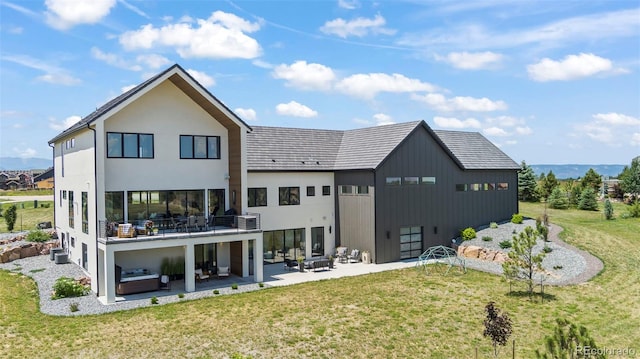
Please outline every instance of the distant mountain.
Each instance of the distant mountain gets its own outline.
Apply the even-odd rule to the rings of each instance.
[[[621,173],[625,166],[616,164],[606,165],[593,165],[571,164],[562,165],[544,164],[530,165],[530,166],[538,177],[541,173],[548,174],[550,170],[553,172],[557,179],[566,179],[571,178],[576,179],[584,176],[587,171],[591,168],[597,173],[603,176],[616,177]]]
[[[27,158],[5,157],[0,157],[0,170],[26,170],[43,169],[47,169],[53,166],[52,159],[36,158]]]

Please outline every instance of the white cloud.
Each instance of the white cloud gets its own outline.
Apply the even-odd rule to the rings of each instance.
[[[203,72],[198,71],[191,69],[187,69],[186,72],[190,74],[193,78],[203,86],[206,88],[209,87],[214,86],[216,82],[214,78],[210,76]]]
[[[149,68],[154,69],[165,67],[171,63],[171,61],[165,57],[157,54],[147,54],[143,55],[136,56],[136,61],[145,65]]]
[[[0,59],[13,62],[23,66],[45,72],[45,74],[35,78],[39,81],[52,83],[54,84],[70,86],[80,84],[81,80],[70,75],[66,70],[52,65],[46,62],[23,55],[11,56],[4,56],[0,55]]]
[[[465,120],[461,120],[456,118],[450,118],[438,116],[434,116],[434,123],[438,126],[444,128],[462,129],[471,128],[481,128],[481,123],[477,120],[473,118],[469,118]]]
[[[13,26],[9,28],[9,33],[13,34],[18,35],[23,33],[24,29],[23,27],[21,27]]]
[[[37,152],[37,151],[31,148],[21,149],[15,147],[11,149],[16,153],[18,157],[23,158],[32,158],[36,156]]]
[[[315,63],[308,63],[305,61],[297,61],[290,65],[283,64],[276,66],[272,74],[273,77],[277,79],[283,79],[287,81],[287,85],[293,87],[308,90],[329,90],[336,77],[332,69],[323,65]]]
[[[350,36],[363,37],[369,34],[379,34],[392,35],[396,33],[396,30],[384,27],[386,20],[379,13],[372,19],[359,17],[349,21],[339,18],[326,22],[320,29],[321,32],[331,35],[335,35],[342,38],[346,38]]]
[[[434,85],[415,79],[408,78],[400,74],[370,73],[368,74],[355,74],[340,80],[336,86],[339,91],[357,97],[368,99],[373,99],[379,92],[401,93],[421,91],[425,91],[430,92],[438,90]]]
[[[62,121],[57,121],[53,118],[49,119],[49,127],[54,130],[58,131],[62,131],[65,130],[81,120],[81,116],[74,116],[76,115],[68,117]]]
[[[65,30],[77,25],[84,24],[95,24],[108,15],[111,10],[116,4],[116,0],[46,0],[45,3],[47,10],[45,14],[47,23],[54,28],[61,30]]]
[[[59,85],[71,86],[76,85],[81,83],[80,80],[70,75],[62,73],[52,73],[35,77],[39,81],[46,82]]]
[[[612,147],[618,147],[628,143],[633,146],[637,146],[640,132],[640,119],[627,115],[616,113],[607,113],[605,114],[596,114],[591,117],[594,119],[589,122],[580,124],[575,124],[574,128],[576,136],[585,136],[591,139],[608,145]]]
[[[522,127],[516,127],[515,130],[517,134],[522,135],[529,135],[533,133],[533,131],[530,127],[526,126]]]
[[[395,123],[392,118],[391,116],[382,113],[378,113],[373,115],[373,118],[377,126],[393,124]]]
[[[489,124],[497,124],[503,127],[514,127],[520,125],[524,125],[525,121],[522,119],[510,116],[496,116],[498,117],[494,117],[486,118],[486,122]]]
[[[252,61],[252,63],[253,65],[259,67],[259,68],[270,69],[274,68],[274,65],[271,64],[263,60],[259,59],[256,59]]]
[[[506,103],[502,101],[493,101],[487,98],[459,97],[447,98],[443,95],[434,93],[432,94],[420,95],[412,94],[411,98],[417,101],[423,102],[433,109],[444,112],[464,111],[479,112],[489,112],[502,110],[506,110],[508,107]]]
[[[91,53],[92,57],[98,60],[100,60],[112,66],[133,71],[140,71],[142,70],[141,66],[134,64],[129,63],[123,59],[118,55],[110,53],[106,53],[96,47],[91,47]]]
[[[241,119],[251,121],[256,121],[257,119],[257,115],[255,110],[250,108],[248,109],[240,108],[236,108],[234,111]]]
[[[518,143],[517,140],[508,140],[504,142],[506,143],[504,144],[509,145],[516,145]]]
[[[437,57],[438,60],[444,61],[457,68],[468,70],[474,70],[491,68],[499,65],[503,58],[503,55],[493,52],[487,51],[485,52],[478,52],[474,53],[466,52],[450,52],[445,58]]]
[[[338,0],[338,5],[339,7],[344,9],[353,10],[361,6],[358,0],[350,0],[352,1],[346,0]]]
[[[286,104],[283,103],[276,106],[276,112],[281,115],[297,117],[308,118],[315,117],[319,114],[310,108],[295,101],[292,101]]]
[[[599,122],[603,122],[615,126],[619,125],[624,126],[640,126],[640,119],[630,116],[622,114],[614,113],[609,113],[605,114],[596,114],[592,116]]]
[[[230,59],[234,58],[251,59],[260,56],[262,49],[256,40],[246,34],[260,30],[260,23],[253,23],[245,20],[235,15],[216,10],[208,19],[197,19],[194,24],[190,19],[173,24],[169,24],[157,28],[150,24],[144,25],[138,30],[125,32],[120,36],[119,41],[126,50],[151,49],[158,46],[174,47],[179,55],[184,58],[211,58],[216,59],[225,58]]]
[[[485,128],[483,131],[484,134],[491,136],[497,136],[502,137],[509,136],[509,133],[504,130],[504,129],[497,127],[488,127],[490,128]]]
[[[591,76],[603,72],[612,71],[612,64],[610,60],[591,54],[582,53],[578,55],[569,55],[560,61],[555,61],[548,58],[544,58],[538,63],[527,66],[527,70],[531,79],[541,82],[552,81],[566,81]]]
[[[124,93],[132,89],[138,85],[133,84],[131,85],[125,86],[121,88],[121,92]]]

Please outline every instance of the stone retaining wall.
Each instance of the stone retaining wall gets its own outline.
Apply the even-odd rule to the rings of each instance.
[[[9,245],[4,248],[0,248],[0,263],[7,263],[18,259],[42,255],[49,255],[51,248],[57,248],[61,245],[59,240],[53,240],[41,243],[37,242],[33,242],[12,246],[9,244],[26,240],[26,234],[22,234],[10,239],[0,241],[0,245]]]

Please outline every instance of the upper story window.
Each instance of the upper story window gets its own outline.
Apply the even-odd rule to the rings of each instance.
[[[497,190],[508,190],[508,183],[497,183]]]
[[[111,132],[107,132],[107,157],[112,158],[153,158],[154,154],[154,141],[153,134],[123,133]]]
[[[74,228],[74,194],[73,190],[68,192],[69,197],[68,206],[69,223],[69,227]]]
[[[421,182],[421,183],[426,184],[435,184],[436,182],[436,178],[434,177],[422,177]]]
[[[254,207],[267,206],[267,188],[248,188],[248,207]]]
[[[180,159],[220,159],[220,136],[203,136],[181,135],[180,138]]]
[[[402,184],[401,177],[387,177],[386,180],[386,184],[392,186],[398,186]]]
[[[83,192],[81,193],[82,209],[82,232],[88,234],[89,232],[89,227],[88,229],[89,224],[88,219],[88,192]]]
[[[75,138],[71,138],[71,139],[65,141],[65,148],[67,149],[71,149],[75,147]]]
[[[299,187],[279,187],[279,205],[300,205],[300,191]]]
[[[315,196],[315,186],[307,186],[306,192],[307,190],[307,196]]]
[[[323,196],[327,196],[331,195],[331,186],[322,186],[322,194]]]

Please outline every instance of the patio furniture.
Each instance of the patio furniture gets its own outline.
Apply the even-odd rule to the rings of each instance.
[[[219,268],[218,266],[217,274],[218,278],[225,277],[229,277],[230,273],[230,268],[227,266],[220,266]]]
[[[124,223],[126,224],[122,224],[118,225],[118,237],[121,238],[132,238],[136,235],[136,231],[133,225],[129,223]]]
[[[289,270],[289,271],[295,269],[293,268],[298,267],[298,262],[295,260],[285,259],[284,264],[284,269]]]
[[[196,230],[198,228],[197,225],[197,221],[196,216],[192,215],[187,218],[187,224],[186,226],[188,231]]]
[[[351,253],[352,254],[347,255],[347,261],[348,263],[352,263],[352,261],[358,262],[360,259],[360,251],[357,249],[353,249]]]
[[[178,232],[184,231],[185,229],[185,225],[182,221],[178,220],[174,219],[176,218],[171,217],[171,223],[173,228]]]
[[[337,258],[339,263],[346,263],[348,259],[347,256],[347,252],[348,248],[346,247],[337,247],[336,250],[336,258]]]
[[[202,269],[196,269],[195,272],[195,277],[197,282],[201,282],[204,280],[208,281],[210,277],[209,275],[204,273]]]
[[[198,215],[200,216],[196,216],[196,226],[199,230],[203,231],[206,229],[207,225],[206,219],[204,215]]]
[[[171,285],[170,280],[168,275],[162,275],[160,279],[160,284],[159,289],[162,290],[171,290]]]

